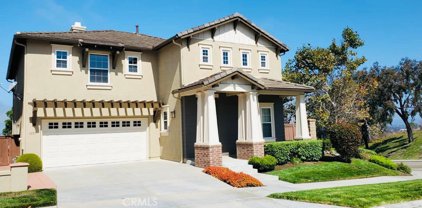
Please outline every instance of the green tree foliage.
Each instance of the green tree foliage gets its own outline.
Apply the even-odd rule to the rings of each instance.
[[[356,122],[368,116],[367,110],[365,107],[362,93],[366,90],[360,87],[353,76],[357,70],[366,60],[366,58],[357,54],[356,50],[364,45],[363,40],[359,37],[358,33],[349,28],[345,28],[342,33],[342,38],[338,43],[335,39],[327,48],[317,47],[313,47],[309,44],[299,49],[296,53],[294,59],[288,61],[283,72],[283,79],[292,82],[301,83],[312,86],[317,90],[307,95],[307,104],[309,116],[318,120],[317,127],[325,127],[331,124],[343,121],[348,122]],[[286,108],[293,108],[292,104]]]
[[[2,134],[8,136],[12,134],[12,122],[13,112],[11,108],[10,110],[6,112],[7,118],[4,122],[5,126],[3,130],[2,129]]]
[[[403,121],[406,127],[409,144],[414,140],[411,122],[416,115],[422,115],[422,61],[419,61],[403,58],[397,66],[393,67],[381,67],[376,63],[364,77],[363,81],[372,80],[376,83],[372,93],[368,94],[367,99],[370,114],[372,118],[383,124],[391,123],[395,114],[397,114]]]

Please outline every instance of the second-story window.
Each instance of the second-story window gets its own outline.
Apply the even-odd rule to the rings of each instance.
[[[133,51],[125,51],[125,57],[123,65],[124,69],[124,75],[126,78],[135,79],[140,79],[143,77],[142,68],[142,61],[141,57],[142,53],[141,52]]]
[[[241,65],[242,67],[246,67],[249,68],[250,66],[250,52],[248,51],[242,51],[241,54]]]
[[[51,51],[52,64],[51,73],[55,75],[71,75],[73,74],[72,65],[72,46],[70,45],[64,45],[52,44],[52,53]]]
[[[230,66],[232,65],[231,60],[231,50],[229,49],[222,49],[221,52],[221,59],[222,63],[221,61],[222,66]]]
[[[138,58],[136,57],[128,57],[128,72],[131,73],[138,73]]]
[[[268,68],[268,57],[267,53],[260,53],[260,60],[259,58],[260,64],[260,68]]]
[[[211,48],[209,47],[201,47],[201,60],[200,60],[202,64],[211,64],[212,60],[211,62]]]
[[[89,59],[89,67],[90,79],[89,77],[90,83],[102,84],[106,84],[109,83],[109,59],[108,55],[94,54],[90,54]]]
[[[56,68],[59,69],[67,69],[68,67],[68,51],[58,50],[56,52]]]

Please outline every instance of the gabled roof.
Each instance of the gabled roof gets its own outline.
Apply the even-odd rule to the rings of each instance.
[[[111,30],[90,30],[92,31],[64,32],[31,32],[15,33],[9,59],[9,64],[6,79],[13,79],[16,72],[16,68],[12,66],[16,61],[15,53],[22,50],[20,46],[16,46],[15,40],[19,40],[21,42],[28,39],[49,41],[53,43],[74,44],[93,44],[97,45],[124,48],[127,50],[153,50],[155,46],[165,41],[164,39],[143,34],[139,34],[119,31]]]
[[[225,79],[236,75],[241,77],[248,81],[252,84],[256,86],[259,90],[290,91],[312,92],[315,90],[313,87],[305,85],[283,81],[266,78],[258,78],[244,72],[238,69],[230,69],[232,70],[223,71],[204,78],[194,82],[186,85],[180,88],[173,91],[172,93],[174,94],[196,89],[203,87],[211,87],[211,86],[219,83]]]
[[[266,38],[281,49],[281,52],[286,52],[289,50],[287,46],[285,44],[278,40],[267,32],[259,27],[239,13],[234,13],[234,14],[215,20],[196,27],[194,27],[184,31],[178,33],[174,36],[168,39],[156,47],[158,49],[166,45],[172,41],[176,39],[183,38],[185,38],[204,31],[217,27],[221,25],[236,21],[239,21],[249,27],[262,36]]]
[[[34,39],[52,41],[58,41],[56,42],[75,44],[82,42],[83,43],[97,44],[101,45],[112,46],[124,47],[129,49],[140,50],[151,50],[157,45],[163,42],[164,39],[143,34],[139,34],[119,31],[111,30],[94,30],[90,31],[66,32],[31,32],[17,33],[14,38],[30,39]]]

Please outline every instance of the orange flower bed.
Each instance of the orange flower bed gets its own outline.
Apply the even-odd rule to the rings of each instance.
[[[245,187],[254,187],[263,186],[263,184],[257,179],[249,175],[242,172],[238,173],[233,171],[228,168],[224,167],[211,166],[204,169],[203,172],[213,176],[214,177],[234,187],[240,188]]]

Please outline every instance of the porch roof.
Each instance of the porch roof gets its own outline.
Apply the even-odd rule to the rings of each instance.
[[[236,68],[220,72],[204,78],[189,84],[185,85],[178,89],[172,91],[173,94],[180,93],[205,87],[211,87],[216,84],[217,84],[226,79],[235,76],[239,76],[243,78],[248,81],[260,90],[273,91],[291,91],[309,93],[307,92],[312,92],[315,90],[313,87],[305,85],[284,81],[267,78],[259,78],[255,77]]]

